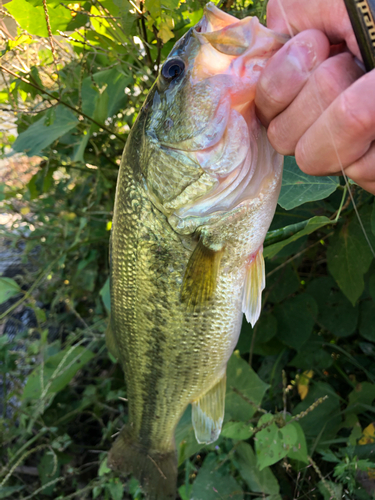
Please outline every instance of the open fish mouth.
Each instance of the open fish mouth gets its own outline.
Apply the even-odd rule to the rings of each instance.
[[[264,158],[263,142],[267,141],[265,132],[260,125],[254,111],[255,88],[261,71],[271,55],[281,47],[287,38],[282,35],[278,36],[259,23],[257,17],[248,17],[240,20],[219,10],[212,2],[205,6],[204,16],[192,31],[190,36],[194,37],[199,43],[199,49],[190,70],[190,82],[193,96],[196,89],[208,87],[213,100],[217,103],[212,115],[196,132],[193,136],[177,142],[162,142],[163,146],[182,153],[195,163],[215,182],[207,193],[197,195],[174,212],[177,217],[183,219],[190,217],[203,217],[218,211],[227,211],[236,207],[242,202],[258,195],[264,179],[273,173],[274,160]]]
[[[231,72],[240,77],[247,77],[255,69],[262,69],[269,57],[281,47],[290,38],[284,35],[277,35],[261,25],[257,17],[247,17],[240,20],[220,10],[212,3],[208,3],[205,8],[204,15],[193,31],[193,35],[199,40],[202,45],[200,53],[195,63],[196,75],[199,79],[199,71],[206,67],[201,76],[208,76],[210,67],[212,74]]]
[[[203,37],[214,46],[216,50],[225,54],[237,56],[243,53],[249,45],[249,37],[251,37],[251,31],[241,29],[241,21],[226,13],[217,8],[211,1],[205,7],[204,15],[195,28],[195,35]]]
[[[188,45],[188,37],[194,37],[199,43],[199,49],[193,61],[189,61],[189,79],[190,91],[186,96],[186,100],[194,100],[204,88],[210,90],[205,92],[211,102],[216,104],[201,110],[201,113],[208,113],[207,120],[202,119],[201,125],[195,132],[193,136],[188,131],[186,139],[171,142],[166,136],[159,142],[165,147],[186,152],[197,152],[214,147],[222,138],[230,124],[231,108],[244,115],[255,96],[255,88],[261,71],[271,55],[279,49],[286,40],[284,35],[278,36],[260,24],[256,17],[249,17],[239,20],[233,16],[223,12],[212,3],[208,3],[205,7],[204,16],[196,26],[189,32],[184,44]]]

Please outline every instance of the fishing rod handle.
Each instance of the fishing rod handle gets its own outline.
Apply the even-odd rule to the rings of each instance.
[[[375,68],[375,0],[344,0],[348,13],[357,41],[362,57],[367,73]]]

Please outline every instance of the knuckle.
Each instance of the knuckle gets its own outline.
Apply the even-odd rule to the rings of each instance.
[[[271,144],[275,150],[279,153],[283,155],[290,155],[294,153],[294,144],[290,137],[290,131],[285,129],[285,127],[277,118],[270,123],[268,130],[268,138]]]
[[[357,183],[357,179],[363,182],[375,183],[375,172],[374,168],[375,160],[375,141],[368,149],[364,155],[347,169],[348,175],[351,176]]]
[[[315,79],[317,90],[325,105],[329,105],[342,91],[346,89],[345,81],[343,78],[343,70],[341,65],[340,67],[340,61],[332,60],[336,58],[331,58],[322,63],[316,71]]]
[[[295,156],[296,162],[298,166],[302,171],[303,172],[308,175],[316,175],[317,173],[315,170],[313,165],[312,165],[303,143],[302,144],[301,141],[297,144],[295,151]]]
[[[275,108],[278,109],[283,105],[283,93],[281,88],[275,82],[275,78],[269,78],[266,72],[267,68],[265,68],[265,71],[261,77],[259,81],[258,86],[263,94],[263,98],[264,102],[267,102],[267,106],[270,111]]]
[[[277,9],[279,8],[278,1],[279,0],[269,0],[267,4],[267,16],[272,16]]]

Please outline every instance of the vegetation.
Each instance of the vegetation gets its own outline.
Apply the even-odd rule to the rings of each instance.
[[[122,0],[12,0],[3,7],[0,100],[4,123],[0,141],[3,158],[17,171],[0,184],[1,210],[11,216],[2,231],[8,247],[22,262],[0,279],[0,302],[3,333],[0,337],[0,387],[2,396],[0,426],[0,499],[142,499],[138,484],[133,478],[121,479],[106,467],[107,450],[127,417],[126,389],[122,371],[105,349],[104,334],[109,312],[107,253],[117,171],[126,137],[162,62],[177,39],[203,15],[200,0],[147,0],[143,2]],[[179,456],[179,494],[182,500],[265,498],[271,499],[373,499],[375,488],[375,409],[375,262],[369,243],[375,248],[375,198],[351,183],[349,187],[369,241],[365,237],[346,187],[338,177],[314,178],[301,173],[291,157],[286,162],[279,206],[265,245],[267,284],[261,318],[253,331],[245,321],[237,348],[229,363],[226,414],[222,435],[212,446],[201,446],[195,441],[188,409],[175,433]],[[226,0],[221,7],[239,17],[256,13],[264,21],[265,1]]]

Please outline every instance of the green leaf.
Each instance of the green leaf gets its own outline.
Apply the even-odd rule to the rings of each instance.
[[[91,128],[82,135],[81,134],[81,138],[79,142],[74,148],[73,158],[72,158],[74,162],[84,162],[84,154],[93,129],[95,125],[93,123]]]
[[[94,102],[95,106],[93,117],[94,120],[104,125],[104,123],[108,116],[108,105],[109,97],[108,93],[106,89],[101,92],[96,94]],[[99,126],[93,123],[90,128],[92,132],[99,130]]]
[[[44,310],[40,308],[35,305],[31,305],[37,319],[38,323],[44,323],[46,320],[46,315],[45,310]],[[43,332],[44,335],[47,335],[48,333],[48,329]],[[45,333],[46,331],[47,333]]]
[[[253,433],[253,427],[248,424],[244,422],[227,422],[224,426],[221,433],[222,436],[228,438],[235,440],[247,440]]]
[[[310,176],[302,172],[299,168],[294,157],[287,156],[284,161],[284,165],[282,187],[278,201],[279,205],[288,210],[290,210],[304,203],[323,199],[327,197],[336,190],[339,185],[339,181],[338,177],[320,177]]]
[[[133,496],[134,500],[137,500],[141,498],[142,494],[141,488],[138,480],[136,480],[133,476],[131,479],[127,481],[127,485],[129,489],[130,494]]]
[[[82,100],[82,111],[89,116],[93,117],[95,109],[95,99],[99,92],[93,87],[92,78],[100,89],[106,84],[105,94],[110,97],[107,106],[107,114],[103,120],[103,124],[107,116],[112,116],[124,107],[127,101],[127,97],[124,91],[133,81],[133,77],[130,75],[125,75],[115,67],[108,70],[101,71],[93,74],[92,77],[88,77],[83,80],[81,92]]]
[[[53,180],[53,174],[55,170],[54,168],[48,168],[48,165],[43,168],[40,168],[36,174],[31,178],[27,186],[29,190],[30,196],[30,201],[35,199],[42,194],[47,192],[51,187]],[[43,163],[40,164],[43,165]]]
[[[241,487],[229,472],[223,471],[221,474],[221,469],[217,469],[218,462],[215,454],[211,453],[206,458],[193,484],[191,495],[191,500],[217,500],[223,498],[229,498],[235,500],[242,500],[244,497]]]
[[[43,486],[52,481],[58,477],[60,472],[60,465],[57,456],[50,451],[46,451],[38,465],[38,471],[42,486]],[[43,490],[43,494],[48,496],[52,495],[55,488],[55,484],[53,484]]]
[[[269,467],[267,467],[260,471],[257,464],[257,459],[251,446],[247,443],[241,442],[236,448],[233,460],[234,464],[239,471],[241,476],[252,492],[257,492],[272,495],[277,495],[279,492],[279,487],[278,482]]]
[[[277,322],[276,318],[272,313],[264,311],[261,315],[254,329],[252,327],[244,318],[239,340],[236,347],[240,352],[242,354],[250,352],[251,346],[253,350],[253,353],[263,355],[278,354],[285,346],[275,338],[277,331]]]
[[[369,285],[368,286],[370,295],[374,301],[375,299],[375,274],[374,274],[370,277],[369,281]]]
[[[94,291],[96,281],[98,272],[97,267],[97,261],[95,261],[85,268],[81,270],[77,270],[77,271],[72,280],[72,283],[75,289],[76,289],[74,295],[78,295],[81,293],[80,290],[86,290],[92,292]]]
[[[13,0],[6,5],[6,9],[13,15],[21,27],[32,34],[44,37],[48,37],[48,31],[43,7],[35,7],[25,0]],[[65,15],[70,13],[66,10],[66,14]]]
[[[333,334],[339,337],[345,337],[351,335],[356,329],[358,318],[358,306],[353,307],[349,301],[337,288],[337,286],[331,277],[328,276],[314,279],[306,288],[307,293],[313,296],[319,307],[317,322]]]
[[[111,497],[112,500],[122,500],[124,488],[122,483],[119,478],[115,478],[110,480],[110,482],[106,484],[106,487],[110,493]]]
[[[49,126],[45,126],[45,117],[42,118],[35,122],[19,135],[13,145],[13,150],[16,152],[23,152],[30,156],[36,156],[41,154],[42,150],[51,144],[57,139],[76,127],[78,120],[71,111],[62,105],[56,107],[56,117],[53,123]]]
[[[106,82],[99,91],[94,87],[90,87],[94,94],[90,93],[89,100],[84,92],[85,97],[85,110],[83,110],[87,115],[92,117],[97,123],[104,125],[108,116],[109,98],[109,93],[106,91],[108,86]],[[84,162],[84,154],[89,140],[93,133],[99,131],[100,126],[95,123],[91,123],[89,130],[85,134],[75,148],[73,157],[73,161],[77,161]],[[88,109],[87,100],[90,104],[90,109]],[[107,78],[112,78],[109,74]],[[108,71],[104,72],[108,74]]]
[[[306,293],[302,293],[287,300],[275,307],[274,312],[277,319],[278,327],[278,338],[285,344],[297,350],[301,348],[303,344],[307,341],[312,332],[318,312],[318,306],[312,296]]]
[[[178,489],[178,494],[180,495],[181,499],[182,500],[190,500],[191,496],[192,484],[182,484]]]
[[[299,368],[302,370],[310,369],[317,370],[325,369],[331,366],[333,362],[332,356],[324,348],[324,337],[314,334],[309,339],[299,350],[297,355],[290,361],[289,365]]]
[[[373,235],[375,235],[375,203],[373,203],[373,205],[371,217],[371,227]]]
[[[314,441],[320,435],[320,440],[316,444],[318,447],[321,441],[334,438],[340,427],[342,419],[340,415],[340,402],[339,397],[335,392],[333,388],[328,384],[320,382],[316,382],[309,386],[309,391],[305,399],[294,408],[293,415],[296,415],[310,407],[318,399],[324,396],[328,396],[328,398],[320,404],[312,411],[302,418],[299,422],[303,430],[307,440]]]
[[[318,486],[319,492],[323,495],[323,499],[326,500],[339,500],[343,498],[342,492],[343,488],[343,484],[334,483],[334,482],[325,480],[327,481],[323,482],[321,480],[318,484]],[[331,492],[332,491],[333,491],[335,496],[333,498]],[[330,489],[331,490],[330,492],[327,488],[327,484]]]
[[[48,32],[43,5],[34,6],[29,2],[25,0],[14,0],[6,4],[6,8],[15,18],[21,27],[31,34],[43,37],[48,37]],[[72,18],[70,10],[58,4],[54,6],[48,6],[51,30],[53,35],[59,35],[58,30],[62,31],[67,30],[72,31],[76,28],[83,25],[87,22],[87,17],[83,15],[78,15]]]
[[[8,498],[9,496],[22,490],[23,490],[25,486],[23,485],[18,485],[16,486],[5,486],[1,487],[0,492],[0,499]]]
[[[291,424],[279,428],[275,422],[270,425],[256,434],[255,442],[256,454],[260,471],[266,467],[274,464],[286,456],[289,451],[293,451],[293,448],[297,448],[297,429]],[[261,427],[264,424],[273,420],[274,416],[270,414],[265,414],[259,419],[257,427]]]
[[[0,304],[1,304],[5,302],[12,297],[19,294],[22,290],[19,286],[13,279],[4,277],[0,277]]]
[[[369,246],[364,235],[356,214],[353,214],[352,218],[348,222],[337,228],[334,235],[331,240],[327,252],[328,268],[343,292],[354,306],[364,290],[364,275],[369,268],[373,257]],[[369,223],[370,219],[369,206],[366,206],[365,209],[360,211],[360,216],[364,225],[368,237],[374,242],[375,238],[371,236]]]
[[[120,16],[123,29],[126,34],[133,34],[132,29],[134,24],[137,19],[137,14],[132,12],[132,5],[126,0],[113,0],[113,3],[118,7],[118,11]]]
[[[360,308],[359,331],[360,335],[371,342],[375,342],[375,312],[374,314],[375,308],[375,302],[371,297],[371,299],[364,301],[360,304]]]
[[[273,273],[267,280],[267,288],[269,292],[268,300],[271,302],[276,304],[279,303],[287,297],[292,294],[298,290],[300,285],[300,281],[297,273],[290,263],[289,265],[285,266],[278,271]],[[272,271],[272,267],[270,270]],[[267,269],[268,272],[268,266]]]
[[[263,313],[254,328],[245,320],[244,320],[238,345],[237,347],[241,353],[246,353],[250,351],[251,345],[256,353],[258,348],[262,349],[262,345],[274,338],[277,332],[277,320],[273,314]]]
[[[290,450],[288,451],[287,456],[292,459],[307,463],[309,462],[308,457],[307,451],[307,447],[305,435],[302,428],[298,422],[293,422],[287,425],[293,426],[296,431],[297,437],[295,444],[291,446]],[[292,417],[287,417],[287,422]]]
[[[191,456],[200,451],[206,445],[198,443],[196,439],[191,417],[191,407],[190,405],[185,411],[177,426],[175,434],[175,438],[178,455],[178,465],[180,465],[187,459]]]
[[[145,8],[149,11],[151,16],[155,19],[162,16],[162,4],[161,0],[145,0]]]
[[[92,494],[93,492],[93,498],[94,500],[99,496],[102,491],[102,487],[100,486],[95,486],[93,489]]]
[[[233,420],[238,421],[247,421],[253,416],[256,411],[256,407],[260,405],[264,395],[269,385],[263,382],[252,369],[247,362],[240,357],[237,350],[229,360],[227,367],[227,384],[225,421]],[[252,401],[254,405],[250,404],[246,399]]]
[[[340,463],[341,461],[336,455],[334,452],[329,449],[325,451],[320,451],[320,455],[321,455],[324,461],[334,463]]]
[[[39,366],[35,368],[28,378],[22,395],[22,399],[30,398],[34,399],[38,399],[44,396],[50,396],[55,393],[59,392],[68,385],[79,369],[80,369],[94,357],[94,353],[83,347],[77,346],[72,346],[65,349],[57,354],[47,358],[43,366]]]
[[[110,314],[111,309],[110,290],[110,280],[108,277],[107,279],[100,291],[99,294],[101,297],[105,307],[108,314]]]
[[[32,66],[28,75],[27,76],[28,80],[33,83],[40,87],[41,90],[37,89],[31,85],[23,81],[18,80],[16,84],[16,88],[20,91],[21,90],[29,94],[33,100],[37,95],[41,95],[43,92],[44,86],[39,74],[39,70],[36,66]],[[53,113],[54,108],[50,108],[46,114]]]
[[[31,36],[24,34],[20,34],[16,39],[12,40],[8,40],[9,48],[9,49],[13,49],[20,45],[21,44],[29,44],[33,42],[33,40]]]
[[[276,243],[268,246],[264,249],[263,253],[264,257],[270,258],[274,256],[283,248],[287,245],[297,240],[303,236],[310,234],[315,231],[328,224],[332,222],[326,216],[317,216],[308,220],[307,224],[302,230],[283,240]],[[284,229],[287,230],[288,226]]]
[[[375,385],[365,381],[364,382],[358,383],[353,390],[349,395],[349,404],[346,412],[361,413],[364,411],[362,405],[366,405],[371,406],[375,398]]]
[[[98,472],[98,476],[101,477],[106,474],[107,474],[112,471],[111,470],[108,466],[107,463],[107,458],[106,456],[102,462],[101,463]]]

